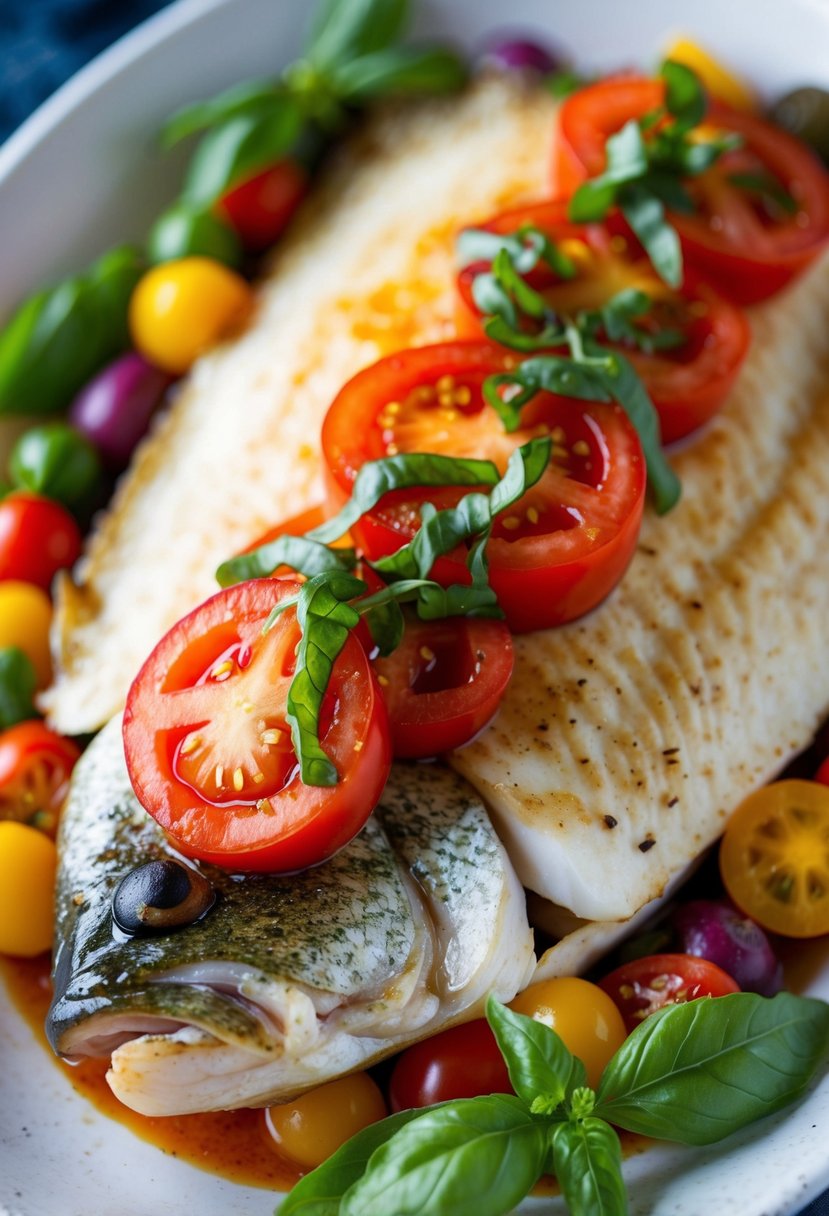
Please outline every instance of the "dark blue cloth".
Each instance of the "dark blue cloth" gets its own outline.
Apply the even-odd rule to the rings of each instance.
[[[0,47],[3,51],[0,66],[0,141],[4,140],[39,104],[87,61],[145,18],[164,6],[163,0],[0,0]],[[808,1207],[801,1216],[829,1216],[829,1197],[829,1193]]]

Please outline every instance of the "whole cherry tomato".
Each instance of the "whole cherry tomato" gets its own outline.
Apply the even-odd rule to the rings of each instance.
[[[80,555],[82,542],[80,530],[72,515],[61,505],[40,495],[21,491],[10,494],[0,501],[0,580],[13,579],[34,584],[47,592],[57,571],[72,565]]]
[[[512,1089],[506,1065],[487,1021],[479,1019],[462,1025],[453,1027],[408,1048],[399,1056],[390,1080],[389,1094],[392,1111],[422,1107],[445,1101],[495,1093],[511,1093]]]

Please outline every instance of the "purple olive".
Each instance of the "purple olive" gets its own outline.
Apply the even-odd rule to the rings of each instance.
[[[760,927],[726,903],[701,900],[682,905],[674,915],[674,924],[680,938],[680,949],[685,953],[707,959],[725,970],[744,991],[755,992],[763,996],[772,996],[782,988],[782,968],[766,935]]]
[[[492,42],[481,58],[483,63],[504,71],[529,70],[548,75],[561,65],[561,58],[535,41],[504,36]]]
[[[171,377],[149,363],[138,354],[129,352],[108,365],[80,391],[70,407],[69,419],[97,448],[105,464],[114,472],[125,468],[136,445],[147,431],[151,417],[171,382]]]

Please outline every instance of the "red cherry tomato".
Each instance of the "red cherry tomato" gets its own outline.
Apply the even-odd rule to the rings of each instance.
[[[52,731],[38,719],[19,723],[0,734],[0,820],[15,820],[43,830],[53,835],[72,771],[81,751],[72,741]]]
[[[666,1005],[682,1003],[706,996],[716,997],[740,991],[739,987],[727,973],[713,963],[699,957],[682,954],[664,954],[646,956],[627,963],[613,971],[601,981],[599,986],[611,997],[619,1009],[630,1033],[648,1016]]]
[[[670,220],[679,233],[685,255],[725,296],[741,304],[754,303],[774,295],[813,261],[829,240],[829,176],[813,153],[797,139],[756,116],[715,103],[711,105],[704,123],[742,136],[742,147],[723,155],[707,172],[685,183],[697,207],[693,214],[670,213]],[[569,197],[582,180],[602,172],[606,164],[605,140],[632,118],[639,118],[664,104],[663,82],[631,77],[606,80],[571,95],[561,106],[553,170],[554,188],[559,196]],[[797,204],[791,214],[779,206],[770,211],[761,200],[731,180],[734,175],[769,175]]]
[[[0,580],[12,579],[35,584],[48,592],[56,571],[72,565],[80,555],[82,542],[80,530],[72,515],[60,504],[38,495],[26,492],[15,492],[4,498],[0,504]]]
[[[263,579],[239,584],[219,592],[174,626],[153,651],[131,687],[124,716],[124,738],[128,769],[138,799],[188,856],[244,870],[295,871],[324,861],[358,833],[380,796],[391,764],[388,724],[383,700],[363,648],[350,637],[335,663],[320,721],[320,742],[340,774],[337,785],[321,787],[302,783],[286,717],[287,692],[294,670],[299,631],[294,608],[287,609],[264,635],[263,625],[275,603],[301,587],[296,579]]]
[[[555,243],[571,253],[578,272],[572,280],[561,280],[545,266],[535,269],[528,280],[560,315],[599,309],[622,290],[634,288],[646,292],[654,303],[644,322],[655,336],[667,330],[680,331],[683,341],[676,348],[648,353],[616,343],[639,373],[658,412],[663,442],[669,443],[685,436],[709,420],[725,401],[750,345],[750,329],[742,311],[722,298],[689,269],[682,290],[675,293],[659,280],[639,245],[603,224],[575,225],[566,220],[567,203],[554,201],[526,205],[500,214],[481,226],[498,234],[514,233],[527,223],[545,232]],[[477,262],[463,269],[458,278],[458,331],[464,337],[483,337],[482,319],[473,297],[474,278],[490,265]]]
[[[398,452],[431,452],[491,459],[503,470],[513,449],[542,433],[554,437],[554,458],[541,480],[516,505],[497,519],[487,550],[491,583],[513,632],[549,627],[574,619],[596,606],[619,581],[635,549],[643,509],[646,473],[639,439],[621,407],[540,394],[523,410],[521,429],[508,435],[494,410],[484,403],[481,387],[486,376],[512,366],[511,356],[487,344],[456,342],[402,352],[379,361],[353,378],[333,402],[323,425],[323,448],[332,503],[337,506],[349,495],[357,472],[364,462]],[[466,491],[453,488],[394,491],[351,530],[358,544],[372,561],[399,548],[418,528],[422,503],[428,500],[440,508],[455,504]],[[430,576],[445,584],[469,582],[465,550],[459,550],[437,561]]]
[[[254,252],[262,251],[275,242],[286,226],[307,191],[308,177],[304,168],[292,159],[285,159],[257,174],[229,190],[220,200],[217,208],[221,216],[234,228],[247,251]]]
[[[513,671],[513,649],[509,628],[503,621],[462,618],[424,622],[408,619],[402,644],[389,656],[375,660],[375,669],[386,700],[394,755],[403,758],[425,758],[452,750],[468,742],[493,717]]]
[[[821,764],[815,775],[815,781],[829,786],[829,757],[827,757]]]
[[[391,1077],[389,1088],[390,1105],[393,1112],[427,1106],[440,1102],[495,1093],[513,1093],[508,1072],[492,1031],[484,1018],[444,1031],[405,1050],[398,1059]]]

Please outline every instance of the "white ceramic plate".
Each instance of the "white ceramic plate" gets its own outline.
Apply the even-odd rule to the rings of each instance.
[[[238,80],[272,73],[298,52],[312,5],[304,0],[179,0],[90,65],[43,107],[0,151],[0,317],[27,291],[61,273],[77,268],[112,242],[141,236],[179,181],[176,159],[157,156],[153,135],[163,118],[180,104],[210,94]],[[276,1200],[268,1192],[237,1187],[161,1154],[88,1106],[36,1044],[0,990],[0,1216],[179,1216],[184,1210],[203,1216],[269,1216]],[[418,32],[453,38],[475,50],[488,32],[509,25],[550,35],[588,68],[652,62],[672,32],[691,32],[755,81],[771,97],[799,83],[829,83],[829,3],[825,0],[630,0],[509,0],[418,0]],[[662,1146],[626,1163],[633,1216],[706,1216],[712,1212],[778,1216],[795,1212],[829,1184],[825,1129],[829,1124],[829,1076],[795,1109],[751,1129],[722,1148],[703,1152]],[[560,1213],[558,1200],[527,1204],[529,1211]],[[811,989],[829,1000],[829,967]]]

